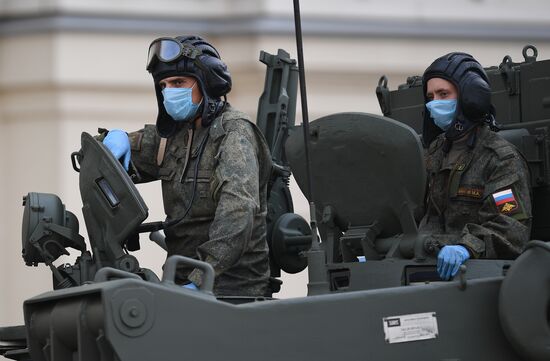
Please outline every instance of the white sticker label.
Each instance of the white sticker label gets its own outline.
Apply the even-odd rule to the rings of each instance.
[[[430,312],[428,313],[421,313],[388,317],[383,318],[383,324],[385,336],[385,341],[388,343],[397,343],[431,339],[437,338],[438,334],[438,329],[436,316],[435,312]]]

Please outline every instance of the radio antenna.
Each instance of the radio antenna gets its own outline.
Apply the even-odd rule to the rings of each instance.
[[[306,169],[307,185],[307,197],[310,203],[310,224],[312,232],[312,236],[311,249],[307,252],[308,262],[308,274],[309,278],[308,289],[308,295],[315,295],[329,292],[329,286],[326,278],[325,265],[325,252],[321,249],[317,235],[316,208],[314,202],[314,193],[311,174],[311,165],[309,153],[309,124],[306,89],[304,60],[303,57],[303,46],[299,0],[293,0],[294,6],[295,31],[298,57],[298,66],[302,113],[302,123],[304,139]]]
[[[312,204],[313,201],[313,189],[311,173],[311,166],[309,154],[309,124],[307,100],[305,75],[302,34],[299,0],[294,0],[294,12],[295,28],[298,59],[299,80],[302,112],[302,122],[305,150],[306,171],[307,185],[307,197]]]

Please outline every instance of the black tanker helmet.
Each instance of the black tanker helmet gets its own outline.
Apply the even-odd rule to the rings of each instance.
[[[494,124],[494,108],[491,103],[491,91],[486,73],[478,61],[467,53],[453,52],[436,59],[425,71],[423,75],[423,94],[425,103],[429,102],[426,93],[428,80],[432,78],[441,78],[453,83],[458,91],[457,107],[455,115],[450,127],[445,132],[446,138],[451,141],[458,139],[473,128],[485,122]],[[426,147],[443,131],[435,124],[428,111],[424,108],[423,137],[423,142]]]
[[[164,99],[159,83],[164,78],[174,76],[191,76],[196,78],[204,98],[197,114],[202,117],[202,126],[207,127],[223,109],[226,103],[225,96],[231,89],[232,84],[231,77],[226,65],[221,59],[216,49],[209,43],[199,36],[192,35],[190,36],[179,36],[174,38],[166,37],[156,39],[150,44],[146,68],[153,76],[154,83],[158,106],[158,113],[156,126],[159,133],[162,137],[169,137],[176,130],[176,122],[166,111],[163,104]]]

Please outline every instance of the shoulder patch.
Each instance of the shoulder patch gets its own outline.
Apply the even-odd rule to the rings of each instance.
[[[503,190],[492,194],[492,196],[499,212],[506,215],[512,215],[520,211],[520,208],[517,201],[512,189],[510,188]]]

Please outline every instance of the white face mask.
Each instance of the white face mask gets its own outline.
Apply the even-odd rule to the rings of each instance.
[[[450,127],[454,119],[456,111],[457,101],[456,99],[451,99],[447,100],[433,100],[427,103],[426,102],[426,107],[430,113],[430,115],[433,119],[435,124],[441,129],[445,131]]]
[[[166,88],[162,90],[164,100],[163,102],[166,112],[176,121],[188,121],[194,118],[200,105],[192,102],[192,91],[196,83],[190,88]]]

